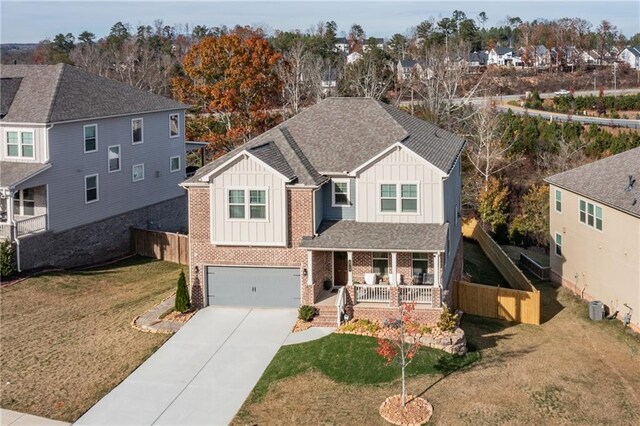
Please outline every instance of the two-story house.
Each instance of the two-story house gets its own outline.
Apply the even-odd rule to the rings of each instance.
[[[179,185],[185,177],[184,105],[157,95],[117,82],[91,74],[69,65],[2,65],[0,85],[1,104],[0,119],[0,238],[14,240],[16,244],[19,270],[47,267],[66,267],[92,263],[127,253],[130,247],[129,228],[151,226],[168,230],[186,230],[186,193]]]
[[[628,64],[631,69],[640,70],[640,45],[636,46],[632,46],[626,47],[623,51],[618,54],[618,59]]]
[[[546,179],[550,186],[550,239],[552,243],[550,258],[552,278],[587,300],[598,300],[604,303],[611,314],[618,312],[618,318],[623,319],[625,315],[631,314],[631,326],[640,331],[640,181],[640,148],[636,148],[550,177]]]
[[[490,65],[506,66],[510,65],[515,66],[522,65],[522,62],[516,50],[512,48],[504,47],[495,47],[488,52],[487,60],[487,64]]]
[[[188,189],[191,298],[195,305],[234,305],[296,307],[300,305],[314,305],[334,324],[341,305],[351,317],[383,319],[402,301],[417,301],[420,319],[434,322],[441,311],[441,303],[450,299],[451,282],[460,278],[462,263],[461,224],[460,214],[461,180],[460,156],[465,142],[455,135],[372,98],[328,98],[205,166],[183,184]]]

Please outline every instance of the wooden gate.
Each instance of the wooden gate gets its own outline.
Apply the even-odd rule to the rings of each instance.
[[[522,323],[540,325],[540,292],[509,289],[478,284],[461,281],[456,284],[456,307],[466,313],[487,317]]]

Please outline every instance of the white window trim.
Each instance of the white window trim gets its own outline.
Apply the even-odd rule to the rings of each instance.
[[[107,151],[107,167],[108,173],[114,173],[118,172],[122,170],[122,153],[121,146],[119,143],[118,145],[114,145],[108,146]],[[118,165],[118,169],[114,170],[110,170],[110,160],[109,156],[111,148],[115,148],[116,146],[118,149],[118,156],[119,160]]]
[[[145,178],[145,168],[144,163],[142,163],[138,164],[132,165],[132,182],[136,182],[143,181]],[[135,180],[135,175],[134,171],[137,166],[142,166],[142,178],[136,179]]]
[[[4,134],[4,143],[2,157],[10,161],[18,159],[23,160],[36,160],[36,131],[32,129],[27,130],[20,128],[3,128]],[[22,133],[32,133],[32,138],[33,156],[29,157],[22,155]],[[18,133],[18,156],[8,156],[8,132],[14,132]]]
[[[98,150],[98,125],[96,124],[90,124],[88,125],[84,125],[83,128],[83,149],[85,154],[87,153],[91,153],[99,151]],[[95,148],[96,149],[87,151],[86,148],[86,134],[85,132],[87,127],[95,127]]]
[[[99,201],[99,174],[93,174],[89,175],[85,175],[84,180],[84,192],[85,204],[91,204]],[[87,198],[87,189],[88,191],[87,182],[87,178],[91,178],[89,177],[96,177],[96,199],[94,200],[88,201]]]
[[[390,252],[378,252],[372,251],[371,254],[371,272],[374,273],[374,261],[377,260],[385,260],[385,258],[379,257],[374,257],[374,253],[385,253],[387,254],[386,258],[387,264],[387,274],[385,275],[381,275],[380,278],[388,277],[391,272],[391,263],[392,263],[389,258],[390,258]]]
[[[405,215],[409,216],[413,215],[415,216],[421,214],[420,203],[421,205],[420,182],[416,181],[382,181],[377,183],[377,195],[378,213],[384,215]],[[402,212],[402,200],[403,198],[401,193],[402,185],[416,185],[416,212]],[[382,211],[382,205],[381,186],[384,185],[396,185],[396,211]],[[406,198],[410,200],[414,198]]]
[[[175,173],[180,171],[181,169],[181,157],[179,156],[174,156],[170,157],[170,173]],[[174,170],[173,168],[172,170],[173,163],[173,159],[174,159],[177,158],[178,160],[178,168]]]
[[[33,200],[26,200],[24,197],[24,191],[30,188],[26,188],[21,190],[16,191],[16,195],[18,195],[18,211],[14,211],[14,214],[18,216],[31,217],[35,216],[35,207],[36,209],[35,202],[35,189],[33,189]],[[24,213],[24,203],[25,201],[29,201],[34,203],[34,214],[32,215],[28,215]],[[15,196],[13,201],[17,200],[16,199]],[[7,200],[8,203],[11,200]]]
[[[231,187],[225,187],[224,196],[225,194],[225,201],[226,217],[227,221],[236,222],[261,222],[266,223],[270,221],[269,204],[269,187],[229,186]],[[243,190],[244,194],[245,218],[231,218],[229,212],[229,190]],[[265,192],[265,219],[250,218],[250,190],[260,190]]]
[[[141,118],[135,118],[131,119],[131,128],[130,126],[131,139],[132,145],[136,145],[143,144],[144,142],[144,122],[143,118],[139,117]],[[134,121],[140,121],[141,123],[141,141],[137,142],[134,141],[134,129],[133,125]]]
[[[559,189],[555,189],[554,194],[554,201],[553,199],[554,205],[554,209],[556,212],[561,214],[562,212],[563,203],[562,196],[562,191]],[[560,210],[558,210],[557,205],[558,200],[557,197],[558,194],[560,194]]]
[[[170,139],[179,138],[181,134],[180,121],[180,114],[178,113],[171,113],[173,114],[169,114],[169,119],[168,123],[169,129],[169,137]],[[171,128],[171,118],[174,116],[178,117],[177,118],[177,133],[176,135],[172,135]]]
[[[602,233],[604,228],[604,208],[600,205],[585,199],[579,198],[578,205],[578,219],[579,223],[589,228]],[[580,201],[585,201],[585,221],[583,222],[581,221],[580,216],[581,211],[580,208]],[[598,208],[600,208],[602,215],[601,219],[602,223],[602,229],[597,229],[597,212],[596,214]],[[588,209],[589,205],[593,205],[593,225],[589,225],[588,220],[589,216]]]
[[[335,179],[331,179],[331,195],[332,193],[331,205],[332,207],[343,208],[349,208],[352,206],[351,197],[351,189],[350,191],[351,184],[350,179],[341,179],[337,178]],[[335,187],[334,183],[347,183],[347,204],[336,204],[335,199]]]
[[[554,254],[558,257],[562,258],[562,247],[563,247],[562,234],[556,232],[554,238]],[[561,242],[561,244],[557,244],[557,238],[559,235]],[[558,254],[557,252],[557,248],[559,245],[561,253],[561,254]]]

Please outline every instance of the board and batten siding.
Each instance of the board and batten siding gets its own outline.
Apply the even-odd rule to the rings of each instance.
[[[59,124],[53,125],[49,131],[49,154],[52,167],[21,185],[18,189],[48,184],[48,209],[50,230],[57,232],[104,219],[184,195],[185,191],[179,185],[184,179],[185,150],[184,137],[184,113],[177,110]],[[83,125],[98,124],[98,151],[84,154]],[[85,204],[85,176],[99,174],[99,201]],[[121,171],[108,173],[108,146],[121,145]],[[131,122],[132,118],[143,118],[143,144],[131,145]],[[173,113],[180,113],[181,135],[175,138],[169,138],[169,116]],[[145,179],[137,182],[132,182],[132,165],[144,163]],[[170,173],[170,159],[174,156],[180,156],[180,171]],[[148,218],[159,221],[163,218]]]
[[[245,156],[228,165],[222,172],[212,178],[210,188],[212,192],[211,201],[212,222],[211,227],[212,232],[211,239],[212,243],[217,245],[270,246],[286,246],[287,220],[285,179],[249,156]],[[267,189],[267,220],[228,220],[228,189]]]
[[[9,124],[2,123],[0,126],[1,133],[0,137],[2,141],[2,149],[0,153],[0,161],[11,161],[35,163],[44,163],[48,161],[47,133],[45,125],[35,125]],[[7,131],[29,131],[33,132],[34,154],[34,159],[30,159],[10,157],[7,156]]]
[[[389,153],[384,157],[358,173],[356,188],[357,196],[356,220],[360,222],[415,223],[443,223],[443,187],[442,180],[445,174],[435,167],[418,158],[415,154],[411,153],[405,148],[400,148]],[[380,183],[416,183],[418,187],[418,213],[380,213]]]
[[[356,201],[357,197],[356,190],[356,179],[352,178],[344,178],[340,177],[339,180],[349,180],[350,202],[350,206],[332,207],[333,202],[332,198],[333,194],[332,187],[333,183],[332,179],[322,186],[323,200],[323,217],[327,220],[356,220]]]

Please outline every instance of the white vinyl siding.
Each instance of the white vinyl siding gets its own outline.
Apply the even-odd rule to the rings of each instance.
[[[145,177],[144,164],[137,164],[132,166],[132,181],[135,182],[144,180]]]
[[[131,119],[131,136],[132,144],[140,144],[144,142],[144,138],[143,119],[141,118]]]
[[[116,172],[121,170],[121,145],[108,146],[108,155],[107,153],[108,161],[108,173]]]
[[[97,173],[93,175],[88,175],[84,177],[85,183],[85,204],[88,204],[99,201],[99,177]]]
[[[174,138],[180,136],[179,114],[170,114],[169,117],[169,136],[170,138]]]
[[[587,201],[580,199],[579,202],[579,218],[580,222],[598,230],[601,231],[603,230],[603,211],[602,207]]]
[[[84,148],[84,153],[89,153],[98,151],[98,131],[96,123],[91,125],[87,125],[83,126]]]
[[[20,158],[33,159],[35,158],[34,141],[34,132],[30,131],[6,131],[6,148],[5,155],[10,158]]]
[[[180,162],[180,156],[175,156],[170,158],[170,172],[172,173],[180,171],[181,167]]]

